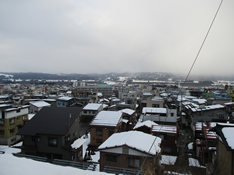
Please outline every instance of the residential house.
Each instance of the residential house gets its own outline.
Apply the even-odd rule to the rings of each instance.
[[[21,148],[21,153],[24,154],[46,157],[50,160],[57,159],[76,160],[76,153],[70,145],[79,137],[79,116],[82,112],[82,108],[64,107],[63,108],[57,107],[44,107],[16,134],[22,136],[23,136],[23,144]]]
[[[147,121],[139,122],[134,126],[133,130],[142,131],[142,132],[150,134],[151,133],[151,129],[153,125],[157,125],[158,124],[154,122],[149,120],[145,120]]]
[[[74,153],[75,151],[75,160],[79,161],[80,162],[84,161],[83,160],[84,155],[83,150],[83,146],[86,141],[87,143],[87,140],[82,138],[79,138],[73,142],[71,146],[71,147],[73,150]]]
[[[30,103],[29,107],[30,105],[29,109],[29,113],[34,114],[35,114],[39,111],[40,111],[42,107],[51,107],[51,104],[48,103],[44,101],[36,101],[34,102],[30,102],[29,105]]]
[[[151,134],[152,134],[161,138],[162,139],[161,144],[161,153],[164,154],[176,155],[177,151],[176,147],[177,141],[177,127],[172,125],[153,125],[151,129]]]
[[[213,165],[213,170],[215,170],[219,172],[219,174],[232,175],[234,174],[234,145],[233,138],[234,128],[234,124],[231,124],[219,123],[211,130],[214,131],[218,135],[217,140],[217,151],[216,163],[214,160]]]
[[[100,111],[95,117],[90,124],[90,145],[95,146],[97,146],[96,147],[100,145],[114,133],[121,132],[122,118],[123,114],[121,112],[115,111]]]
[[[210,163],[212,162],[213,156],[216,150],[217,141],[217,137],[215,133],[211,131],[210,130],[215,127],[217,123],[213,122],[201,123],[203,122],[196,122],[194,125],[194,131],[193,129],[194,135],[194,141],[195,151],[196,157],[200,158],[200,159],[203,164]]]
[[[63,96],[65,97],[61,97],[57,99],[57,107],[70,107],[70,105],[72,105],[74,101],[74,98],[72,97],[67,97]]]
[[[125,131],[132,130],[134,125],[135,125],[136,119],[136,115],[137,115],[135,111],[135,110],[125,108],[125,109],[120,110],[119,112],[122,112],[123,116],[122,125],[122,130]]]
[[[160,156],[161,148],[160,150],[161,138],[148,134],[138,131],[129,131],[127,132],[116,133],[112,135],[102,144],[97,148],[100,152],[100,171],[106,171],[110,167],[124,168],[135,169],[140,169],[143,163],[145,158],[147,157],[147,161],[151,162],[153,166],[159,166],[160,162],[158,156]]]
[[[89,122],[95,117],[98,112],[103,110],[103,104],[93,103],[88,103],[83,109],[81,119],[81,121]]]
[[[172,125],[176,125],[178,116],[177,115],[177,109],[170,108],[162,108],[144,107],[142,110],[142,115],[140,116],[140,120],[143,121],[150,120],[160,124],[160,123],[164,123]]]
[[[152,96],[154,97],[149,96],[148,98],[147,96],[146,104],[147,102],[146,107],[148,107],[163,108],[164,106],[164,99],[158,96]]]
[[[230,102],[228,103],[224,103],[224,104],[226,108],[226,112],[229,117],[229,121],[232,123],[234,123],[234,102]]]
[[[29,106],[28,105],[15,108],[11,107],[9,106],[11,105],[6,105],[2,104],[4,105],[0,105],[0,144],[6,145],[10,145],[13,144],[21,139],[21,137],[16,135],[16,134],[25,124],[28,120],[28,110]]]
[[[225,106],[221,105],[214,105],[206,106],[199,108],[199,105],[189,102],[185,102],[181,104],[183,105],[183,110],[189,117],[189,123],[191,124],[191,128],[192,128],[195,122],[225,122],[228,120],[228,116],[226,115]]]

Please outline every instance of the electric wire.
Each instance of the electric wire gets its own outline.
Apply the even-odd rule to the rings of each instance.
[[[180,86],[180,90],[178,95],[177,94],[177,98],[179,94],[180,94],[182,89],[184,86],[184,85],[188,78],[194,66],[201,51],[211,29],[218,13],[223,2],[223,0],[221,0],[221,1],[218,8],[212,21],[203,41],[196,56],[190,69],[188,73],[182,86],[181,88]],[[139,169],[139,171],[135,174],[138,175],[141,173],[143,166],[144,165],[147,158],[148,158],[149,152],[150,152],[152,148],[158,137],[159,133],[161,130],[166,121],[166,120],[165,120],[159,131],[150,148],[148,152],[148,154],[146,154],[146,157],[145,157],[143,162]],[[182,99],[181,97],[181,101],[182,103]],[[169,117],[167,115],[167,118],[166,119]]]

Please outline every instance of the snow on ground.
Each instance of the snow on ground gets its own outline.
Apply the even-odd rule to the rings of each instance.
[[[5,153],[4,154],[0,154],[0,174],[3,175],[34,175],[63,175],[67,174],[71,175],[75,175],[79,174],[84,175],[108,175],[108,173],[100,172],[96,171],[82,170],[77,168],[66,166],[62,166],[51,164],[52,163],[41,162],[25,158],[21,158],[13,156],[12,153],[17,153],[21,151],[20,149],[7,146],[3,145],[0,145],[0,151],[4,151]],[[90,141],[89,140],[90,136],[88,133],[88,138],[84,138],[88,140],[84,143],[83,149],[85,154],[87,146],[88,145]],[[99,152],[96,153],[96,154],[92,156],[93,161],[95,161],[99,159]],[[13,146],[18,146],[22,145],[22,142],[21,142]]]
[[[82,170],[77,168],[65,166],[61,166],[48,163],[31,160],[32,159],[22,158],[16,157],[11,154],[0,154],[0,163],[1,175],[10,175],[8,174],[15,175],[43,175],[66,175],[64,174],[75,175],[79,174],[86,175],[108,175],[107,173],[101,172],[95,172],[87,170]]]

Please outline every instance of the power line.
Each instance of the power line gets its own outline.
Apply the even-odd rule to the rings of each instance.
[[[218,13],[223,2],[223,0],[221,0],[221,1],[217,10],[213,19],[207,32],[203,41],[197,54],[191,67],[189,71],[181,88],[180,87],[180,92],[181,94],[181,90],[184,86],[184,85],[188,78],[194,66],[201,51],[205,42],[212,27]],[[145,158],[139,170],[136,174],[139,175],[142,170],[142,168],[148,156],[148,155],[154,144],[157,139],[157,137],[156,137],[153,142],[148,152],[148,153]],[[167,120],[165,120],[159,131],[157,135],[159,135],[159,133],[161,130],[163,126],[166,121]],[[181,97],[181,101],[182,103],[182,99]],[[179,95],[178,93],[177,97]]]

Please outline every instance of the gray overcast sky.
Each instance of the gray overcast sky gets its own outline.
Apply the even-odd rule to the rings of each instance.
[[[56,73],[97,73],[120,72],[163,72],[182,73],[187,74],[196,56],[215,14],[221,0],[42,0],[38,1],[24,0],[0,0],[0,72],[33,72]],[[210,33],[191,74],[225,75],[234,73],[234,47],[234,0],[224,0]]]

